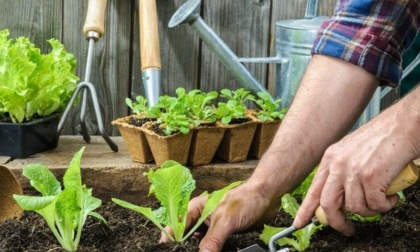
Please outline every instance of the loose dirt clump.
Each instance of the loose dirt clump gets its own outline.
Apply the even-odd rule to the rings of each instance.
[[[420,184],[419,182],[405,191],[406,201],[385,214],[380,221],[369,223],[357,223],[357,231],[355,236],[348,238],[328,227],[325,227],[313,236],[311,246],[307,251],[340,251],[347,252],[364,251],[373,252],[386,251],[411,252],[420,251]],[[88,218],[84,228],[79,248],[79,252],[110,251],[146,251],[155,252],[166,251],[181,252],[198,251],[199,239],[192,238],[181,244],[171,243],[159,244],[160,232],[152,223],[137,213],[120,207],[112,203],[106,203],[97,211],[108,220],[108,226],[93,218]],[[50,251],[60,252],[64,251],[57,242],[43,219],[33,212],[25,212],[21,220],[11,220],[0,224],[0,251],[9,252],[29,251],[33,252]],[[225,244],[223,251],[228,252],[240,250],[256,243],[267,248],[259,239],[260,230],[241,234],[232,235]],[[285,213],[279,213],[277,217],[270,225],[277,226],[289,226],[293,220]]]

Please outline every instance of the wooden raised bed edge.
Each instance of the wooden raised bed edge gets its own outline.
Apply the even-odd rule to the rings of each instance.
[[[148,197],[149,183],[143,173],[148,171],[150,168],[155,167],[155,163],[147,164],[143,164],[132,161],[129,154],[122,137],[110,137],[119,147],[119,152],[113,152],[106,143],[100,136],[93,136],[89,144],[84,142],[82,136],[60,136],[60,140],[56,149],[36,154],[24,159],[12,159],[5,157],[0,157],[0,164],[10,169],[15,175],[19,181],[25,194],[30,194],[35,192],[29,184],[28,180],[22,176],[22,170],[28,164],[34,163],[46,165],[59,179],[61,179],[72,157],[82,146],[86,146],[82,159],[82,175],[83,183],[93,190],[93,195],[100,198],[104,201],[109,201],[111,197],[115,197],[129,201],[135,204],[142,204],[155,199]],[[214,163],[202,166],[190,167],[191,171],[196,182],[197,189],[195,190],[194,195],[198,195],[204,191],[214,191],[235,181],[247,179],[256,167],[258,160],[248,160],[244,162],[234,163]]]

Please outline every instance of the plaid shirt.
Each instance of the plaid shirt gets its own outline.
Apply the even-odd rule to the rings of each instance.
[[[380,1],[368,0],[339,0],[332,18],[324,22],[312,48],[312,54],[323,54],[342,59],[360,66],[380,79],[382,84],[396,86],[399,82],[402,75],[401,55],[409,46],[418,32],[420,25],[420,0],[384,0]]]

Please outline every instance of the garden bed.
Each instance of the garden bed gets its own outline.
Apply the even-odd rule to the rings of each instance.
[[[60,138],[59,146],[55,150],[41,153],[26,159],[18,159],[12,160],[2,157],[0,162],[13,171],[23,185],[25,193],[30,193],[28,182],[21,176],[22,168],[29,163],[43,163],[51,168],[56,175],[62,175],[72,156],[83,145],[87,145],[82,161],[83,180],[89,187],[93,188],[93,194],[104,200],[104,205],[97,211],[108,220],[108,227],[97,220],[89,217],[83,231],[79,251],[197,251],[199,240],[193,238],[182,244],[158,244],[160,233],[156,227],[139,214],[109,202],[109,197],[116,197],[133,202],[155,204],[151,199],[147,197],[148,183],[142,173],[153,166],[136,163],[131,161],[121,139],[117,137],[112,139],[121,147],[118,153],[113,153],[102,139],[94,137],[91,144],[85,144],[80,136],[72,137],[65,136]],[[327,226],[312,237],[311,251],[420,251],[420,181],[413,186],[407,189],[405,193],[407,197],[406,201],[383,216],[379,222],[367,223],[357,223],[357,234],[351,238],[344,237]],[[0,224],[0,251],[55,251],[59,252],[63,251],[48,228],[44,220],[32,212],[25,212],[22,220],[13,220]],[[233,164],[216,163],[206,166],[192,168],[192,173],[197,182],[198,191],[218,189],[232,181],[246,179],[258,163],[255,159]],[[223,251],[237,251],[256,243],[265,247],[258,238],[261,230],[231,236],[225,245]],[[276,220],[270,224],[274,226],[287,226],[292,223],[292,219],[284,213],[279,213]]]
[[[357,234],[351,238],[345,237],[328,227],[323,229],[313,236],[311,246],[307,251],[388,251],[409,252],[420,251],[420,183],[416,183],[413,187],[406,190],[407,201],[384,215],[379,222],[367,223],[357,223]],[[89,218],[85,226],[78,251],[148,251],[153,252],[166,251],[197,251],[199,241],[193,238],[182,244],[171,243],[167,244],[158,244],[160,233],[154,225],[137,213],[117,206],[111,203],[107,203],[98,210],[108,221],[108,227],[95,219]],[[12,220],[0,225],[0,250],[5,252],[28,251],[38,252],[52,251],[61,252],[62,250],[49,230],[43,219],[32,213],[26,212],[20,221]],[[223,250],[227,252],[239,250],[256,243],[264,246],[259,239],[259,231],[234,235],[227,241]],[[280,213],[272,225],[281,226],[288,226],[292,221],[287,215]]]

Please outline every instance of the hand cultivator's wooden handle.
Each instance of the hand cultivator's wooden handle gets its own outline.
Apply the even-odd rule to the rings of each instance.
[[[419,176],[419,167],[418,167],[412,162],[410,162],[393,181],[390,186],[386,191],[386,195],[392,195],[397,193],[407,188],[412,185],[418,180]],[[324,212],[322,208],[319,206],[316,210],[315,215],[319,222],[324,225],[328,225],[329,224]]]
[[[99,37],[103,36],[105,32],[104,26],[105,13],[107,4],[107,0],[88,0],[88,6],[86,18],[85,23],[83,29],[84,34],[87,34],[89,32],[97,32],[99,35]]]
[[[152,68],[161,69],[160,50],[159,44],[158,23],[156,0],[139,0],[139,16],[140,38],[141,65],[141,70]]]

